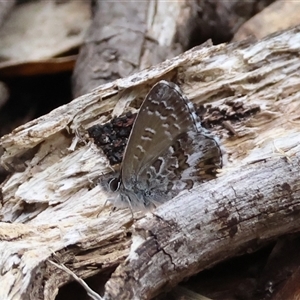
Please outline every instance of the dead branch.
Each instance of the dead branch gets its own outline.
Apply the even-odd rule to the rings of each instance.
[[[107,284],[105,298],[110,299],[149,299],[166,288],[172,287],[184,278],[211,266],[224,259],[258,248],[263,243],[284,234],[300,229],[297,220],[299,209],[299,113],[300,26],[257,42],[250,41],[228,45],[206,46],[193,49],[173,59],[129,77],[106,84],[40,118],[23,125],[1,139],[2,152],[1,163],[14,172],[1,187],[2,197],[0,232],[1,266],[1,299],[22,299],[26,296],[35,299],[53,299],[61,286],[70,280],[69,275],[46,263],[54,251],[61,261],[80,277],[85,278],[98,273],[107,273],[115,271]],[[106,197],[100,186],[92,186],[91,182],[108,171],[107,161],[99,149],[87,142],[86,130],[95,123],[103,123],[115,116],[134,109],[133,104],[141,101],[153,83],[162,79],[177,81],[189,98],[196,103],[218,112],[217,118],[209,117],[215,124],[213,131],[220,136],[228,155],[228,162],[218,179],[206,183],[189,192],[185,192],[145,216],[141,213],[135,217],[142,218],[132,227],[131,213],[127,209],[115,211],[109,216],[109,209],[104,209],[97,218],[97,210],[104,205]],[[225,115],[236,135],[223,126]]]

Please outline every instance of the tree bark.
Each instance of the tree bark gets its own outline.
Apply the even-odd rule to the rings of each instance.
[[[68,275],[46,262],[55,253],[61,263],[65,264],[79,276],[85,278],[98,274],[113,274],[106,284],[105,299],[148,299],[173,286],[185,278],[228,258],[250,251],[254,251],[264,243],[284,234],[300,230],[299,217],[299,149],[300,135],[299,131],[300,63],[300,26],[290,30],[270,36],[261,41],[247,41],[226,45],[213,46],[206,44],[137,74],[103,85],[42,117],[23,125],[0,139],[2,150],[1,163],[11,170],[12,174],[1,186],[2,198],[0,232],[1,299],[54,299],[60,287],[72,279]],[[100,176],[110,171],[105,157],[87,138],[86,129],[97,123],[103,123],[129,110],[135,110],[152,85],[162,79],[176,81],[195,104],[205,106],[207,110],[216,113],[204,115],[204,122],[215,125],[211,130],[220,137],[228,156],[228,161],[217,179],[205,183],[190,191],[181,194],[152,212],[134,214],[139,221],[133,223],[129,209],[113,211],[110,215],[108,206],[98,215],[107,198],[100,186],[90,184]]]

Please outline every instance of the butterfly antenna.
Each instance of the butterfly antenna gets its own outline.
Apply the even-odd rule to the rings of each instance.
[[[105,208],[109,200],[110,199],[106,199],[105,203],[104,204],[97,212],[97,218],[98,218],[100,214]]]
[[[130,210],[131,212],[132,220],[134,220],[134,215],[132,205],[130,200],[128,196],[127,195],[126,200],[127,202]]]

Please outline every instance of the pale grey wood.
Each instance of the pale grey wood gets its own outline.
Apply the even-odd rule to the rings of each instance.
[[[136,223],[131,250],[127,260],[121,264],[106,285],[106,292],[105,299],[150,299],[161,292],[165,291],[174,286],[181,281],[221,261],[242,253],[248,253],[256,250],[267,242],[281,235],[299,230],[300,194],[300,133],[285,136],[284,140],[285,144],[290,149],[291,159],[274,155],[254,164],[248,165],[225,174],[216,180],[205,183],[189,192],[179,196],[167,205],[163,205],[154,212]]]
[[[84,45],[81,48],[76,64],[73,76],[73,95],[79,96],[102,84],[109,82],[121,77],[125,77],[175,56],[184,51],[183,44],[187,44],[191,29],[188,25],[190,20],[194,20],[197,15],[194,1],[180,0],[182,1],[153,1],[149,0],[139,2],[139,6],[135,0],[116,3],[112,1],[101,1],[97,0],[95,5],[93,22],[86,37]]]
[[[1,163],[12,170],[19,169],[1,186],[0,261],[1,271],[0,284],[0,299],[54,299],[59,287],[69,281],[70,277],[46,262],[54,253],[79,276],[84,278],[113,269],[116,265],[121,264],[107,284],[106,298],[114,298],[113,291],[126,300],[133,292],[135,299],[146,299],[160,292],[163,284],[168,280],[168,286],[172,286],[182,279],[229,257],[248,251],[253,251],[264,242],[286,233],[300,229],[297,219],[299,196],[299,117],[300,81],[299,70],[300,32],[298,27],[257,42],[250,41],[228,45],[211,46],[207,45],[193,49],[173,59],[129,77],[104,85],[40,118],[23,125],[0,139],[2,151]],[[161,79],[176,79],[185,93],[197,104],[206,104],[226,108],[226,101],[241,101],[245,106],[258,105],[262,111],[250,118],[231,124],[237,134],[233,137],[229,136],[228,130],[221,126],[213,129],[219,135],[228,155],[228,161],[217,180],[209,182],[168,202],[153,212],[135,214],[136,219],[142,219],[132,227],[131,212],[127,209],[112,212],[108,206],[98,216],[99,208],[103,207],[107,197],[99,186],[93,187],[91,182],[110,170],[106,159],[97,148],[90,143],[84,144],[81,140],[87,141],[86,129],[97,122],[106,122],[112,117],[137,108],[133,107],[132,100],[136,100],[140,103],[152,84]],[[120,274],[125,274],[126,281],[121,280]],[[125,285],[124,294],[119,293]]]
[[[0,26],[2,26],[6,19],[9,14],[15,5],[15,0],[12,0],[8,1],[0,1]]]

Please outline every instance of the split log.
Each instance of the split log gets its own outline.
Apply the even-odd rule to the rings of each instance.
[[[149,69],[122,79],[103,85],[46,115],[17,128],[11,133],[1,138],[2,155],[1,163],[11,170],[13,174],[0,186],[2,195],[0,233],[1,299],[54,299],[60,287],[71,280],[70,276],[48,262],[54,254],[80,277],[85,278],[98,274],[112,274],[105,287],[105,299],[148,299],[173,286],[185,278],[230,257],[258,249],[261,245],[282,235],[300,230],[298,215],[300,210],[299,201],[299,149],[300,135],[299,131],[300,65],[300,26],[290,30],[270,36],[261,41],[247,41],[226,45],[198,47]],[[177,81],[186,95],[197,105],[204,105],[208,111],[215,111],[218,115],[208,115],[207,120],[215,124],[211,130],[220,137],[228,156],[228,161],[218,178],[185,192],[146,215],[139,213],[135,217],[141,219],[133,223],[129,209],[118,210],[111,213],[109,208],[105,208],[97,217],[99,207],[103,207],[107,197],[99,185],[94,186],[90,183],[109,171],[108,162],[99,149],[87,141],[86,133],[88,128],[97,123],[105,123],[113,117],[137,108],[151,86],[160,79]]]

